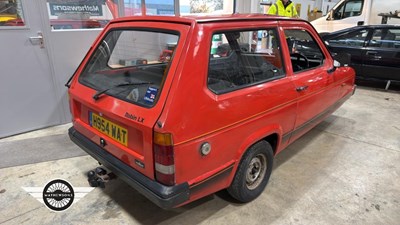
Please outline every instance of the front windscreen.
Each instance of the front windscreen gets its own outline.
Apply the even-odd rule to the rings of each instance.
[[[100,95],[108,95],[129,102],[146,107],[152,107],[156,102],[161,91],[162,86],[173,58],[173,53],[179,38],[178,34],[172,32],[160,31],[138,30],[115,30],[108,33],[100,43],[91,57],[79,79],[81,83],[94,89],[97,91],[95,99],[101,97]]]

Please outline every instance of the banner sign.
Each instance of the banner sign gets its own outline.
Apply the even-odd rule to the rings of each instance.
[[[56,16],[64,14],[75,13],[88,13],[92,16],[102,16],[103,14],[102,10],[102,6],[101,4],[97,4],[77,3],[49,3],[51,15]]]

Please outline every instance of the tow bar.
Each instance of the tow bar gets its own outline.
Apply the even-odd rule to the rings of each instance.
[[[116,178],[116,176],[114,173],[110,172],[108,174],[107,170],[101,167],[97,167],[95,170],[91,170],[87,173],[88,179],[88,181],[91,187],[96,187],[105,188],[105,183],[109,182],[111,180]]]

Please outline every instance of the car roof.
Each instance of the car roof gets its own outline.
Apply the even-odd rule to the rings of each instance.
[[[341,30],[335,31],[329,34],[331,34],[343,33],[367,28],[370,29],[374,29],[391,28],[400,28],[400,25],[390,24],[380,24],[378,25],[367,25],[357,26],[349,28],[348,28]]]
[[[336,31],[329,33],[325,33],[321,34],[322,39],[324,40],[336,37],[336,36],[351,32],[360,30],[365,29],[375,29],[394,28],[400,28],[400,25],[390,24],[380,24],[378,25],[365,25],[352,27]]]
[[[176,23],[188,24],[199,23],[222,22],[229,21],[234,21],[257,20],[285,20],[304,21],[304,20],[285,17],[276,16],[263,14],[244,14],[236,13],[234,14],[208,15],[195,15],[173,16],[155,16],[151,15],[147,16],[137,16],[123,17],[114,20],[110,22],[113,23],[143,21],[167,22]]]

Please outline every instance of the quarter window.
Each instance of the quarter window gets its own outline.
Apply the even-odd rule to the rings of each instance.
[[[283,77],[285,73],[282,61],[280,44],[278,40],[278,35],[276,29],[259,29],[261,30],[241,31],[230,31],[215,33],[212,38],[212,44],[210,50],[210,56],[208,74],[208,88],[216,94],[220,94],[276,79]]]
[[[293,70],[295,72],[306,70],[317,67],[321,66],[323,63],[325,58],[319,46],[316,42],[308,32],[304,30],[285,30],[286,40],[290,54]]]

